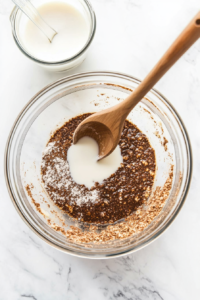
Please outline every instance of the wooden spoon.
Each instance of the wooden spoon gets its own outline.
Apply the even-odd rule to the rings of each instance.
[[[99,146],[99,160],[100,160],[109,155],[115,149],[118,144],[124,124],[126,118],[130,112],[137,104],[150,90],[158,81],[190,47],[200,36],[200,11],[183,31],[152,70],[134,91],[121,103],[112,107],[94,114],[85,119],[77,128],[72,139],[75,145],[79,139],[85,136],[89,136],[96,140]]]

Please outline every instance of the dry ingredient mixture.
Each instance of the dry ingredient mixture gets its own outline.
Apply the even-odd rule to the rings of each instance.
[[[107,226],[107,227],[99,232],[98,226],[90,225],[88,230],[84,231],[76,226],[70,226],[70,229],[65,230],[63,227],[57,224],[53,221],[44,215],[41,210],[40,204],[35,201],[33,193],[34,193],[34,186],[29,184],[25,186],[28,194],[36,208],[38,212],[42,214],[46,218],[48,223],[55,231],[60,232],[67,237],[67,239],[77,244],[84,244],[85,247],[91,247],[91,243],[96,244],[106,244],[111,242],[115,240],[120,240],[131,237],[135,234],[139,234],[145,229],[149,228],[149,231],[152,231],[152,227],[156,227],[158,223],[163,221],[165,217],[175,204],[175,197],[168,205],[164,211],[163,209],[171,191],[173,182],[173,164],[171,166],[168,177],[163,187],[157,187],[150,196],[148,200],[145,201],[146,205],[139,207],[136,212],[129,216],[122,222]],[[180,173],[180,183],[182,177]],[[152,224],[152,226],[148,227],[149,225]]]
[[[43,153],[41,169],[42,179],[45,188],[49,196],[58,207],[72,217],[83,222],[97,224],[105,224],[112,223],[129,216],[134,212],[139,211],[143,205],[147,203],[153,185],[156,165],[155,154],[146,136],[134,125],[128,121],[126,121],[119,144],[123,158],[123,163],[119,169],[102,183],[96,183],[90,190],[83,185],[78,184],[72,180],[67,159],[67,152],[72,143],[73,133],[80,122],[91,114],[85,114],[72,119],[66,123],[52,135]]]

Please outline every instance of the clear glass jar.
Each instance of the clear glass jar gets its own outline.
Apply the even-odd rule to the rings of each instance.
[[[42,151],[50,137],[51,132],[73,117],[85,113],[98,111],[118,103],[119,99],[124,99],[131,91],[137,87],[140,81],[130,76],[117,73],[100,72],[83,73],[63,78],[49,85],[35,95],[20,113],[14,124],[9,136],[5,153],[5,176],[10,196],[20,216],[38,236],[54,247],[73,255],[91,258],[106,258],[123,254],[138,250],[156,239],[172,222],[179,212],[186,198],[190,183],[192,171],[192,154],[188,135],[181,119],[170,103],[157,91],[151,90],[141,102],[130,113],[129,118],[148,138],[155,151],[157,163],[157,168],[154,189],[164,184],[171,162],[174,166],[174,175],[172,188],[169,196],[160,214],[143,231],[125,239],[99,244],[90,243],[89,247],[85,244],[79,244],[71,241],[59,232],[55,231],[48,223],[46,219],[51,219],[65,230],[71,225],[84,229],[84,225],[75,221],[56,207],[54,209],[59,217],[64,219],[65,225],[59,224],[59,220],[48,207],[49,200],[40,183]],[[26,183],[34,185],[34,200],[40,204],[46,218],[36,210],[24,187]],[[164,149],[163,145],[155,134],[156,129],[168,139],[168,148],[170,155]],[[100,105],[95,105],[96,101]]]
[[[86,56],[88,50],[93,40],[95,34],[96,28],[96,19],[95,14],[91,5],[87,0],[62,0],[63,2],[70,3],[78,9],[87,19],[90,25],[90,34],[88,39],[84,47],[74,56],[65,60],[60,61],[56,62],[49,62],[38,59],[28,52],[25,48],[23,44],[22,37],[22,33],[24,28],[27,21],[27,17],[15,6],[12,11],[10,17],[11,24],[12,28],[13,37],[17,46],[21,50],[23,54],[36,63],[42,67],[50,71],[54,71],[58,72],[74,68],[75,67],[82,63]],[[36,0],[32,3],[37,7],[50,1],[49,0]]]

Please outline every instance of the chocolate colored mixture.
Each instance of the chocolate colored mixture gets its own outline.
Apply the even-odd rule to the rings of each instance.
[[[146,136],[134,125],[128,121],[126,121],[119,144],[123,158],[123,163],[119,169],[108,178],[104,180],[102,184],[96,183],[90,190],[83,185],[79,185],[73,181],[70,175],[69,165],[67,161],[67,152],[72,143],[73,133],[80,122],[91,114],[85,114],[72,119],[54,133],[50,139],[43,153],[42,165],[41,168],[42,180],[47,193],[57,206],[72,217],[77,219],[83,222],[101,224],[113,223],[132,214],[139,207],[146,202],[150,194],[154,179],[156,165],[155,154]]]

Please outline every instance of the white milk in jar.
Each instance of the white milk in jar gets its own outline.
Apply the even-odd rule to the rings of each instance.
[[[79,10],[73,6],[69,4],[62,2],[49,2],[37,8],[39,12],[43,18],[52,28],[56,30],[57,34],[53,39],[51,44],[48,39],[35,25],[35,24],[28,20],[22,37],[22,41],[23,45],[28,52],[34,57],[40,60],[48,62],[56,62],[65,60],[69,59],[79,53],[83,49],[87,42],[89,38],[90,32],[90,24],[86,17]]]

